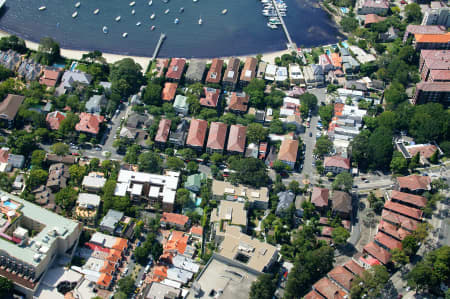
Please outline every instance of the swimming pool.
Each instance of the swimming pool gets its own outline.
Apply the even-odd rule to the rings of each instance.
[[[78,63],[74,61],[71,65],[70,70],[70,71],[74,71],[76,68]]]
[[[52,65],[53,67],[58,68],[63,68],[64,70],[65,66],[64,64],[56,64],[56,63]]]
[[[344,48],[348,48],[349,47],[346,41],[342,41],[341,43]]]
[[[203,198],[197,197],[195,205],[198,207],[201,205],[202,199]]]
[[[3,205],[8,207],[13,210],[16,210],[17,209],[17,205],[9,201],[5,201],[3,204]]]

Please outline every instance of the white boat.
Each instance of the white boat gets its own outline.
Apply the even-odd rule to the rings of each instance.
[[[174,24],[179,24],[179,20],[177,17],[174,21]]]
[[[95,15],[97,15],[98,14],[100,10],[98,8],[94,10],[93,13]]]
[[[152,31],[157,27],[154,25],[152,26],[151,26],[150,30]]]
[[[150,6],[153,4],[152,0],[150,0],[148,3],[149,7]]]
[[[119,17],[118,15],[115,19],[116,22],[119,22],[121,19],[120,15]]]
[[[227,9],[223,9],[225,10],[222,10],[221,14],[222,12],[222,15],[225,15],[227,13]]]
[[[107,34],[108,32],[109,31],[107,26],[103,26],[102,30],[104,34]]]
[[[76,18],[78,14],[78,12],[76,11],[72,14],[72,18]]]
[[[194,3],[198,2],[198,0],[193,0]]]
[[[203,22],[201,16],[198,21],[198,24],[201,25],[202,25]]]
[[[166,9],[164,13],[164,14],[168,14],[170,11],[170,9]]]
[[[128,33],[126,32],[122,34],[122,37],[125,38],[128,36]]]
[[[131,12],[132,16],[133,15],[135,14],[135,10],[133,9]]]
[[[129,3],[129,6],[133,6],[137,3],[134,1],[133,1]]]
[[[151,20],[155,19],[156,16],[154,12],[150,17]]]
[[[141,22],[137,22],[136,25],[136,26],[140,26],[141,24]]]
[[[184,11],[184,7],[181,7],[179,11],[181,13],[185,12]]]
[[[267,26],[272,29],[276,29],[277,27],[277,25],[269,23],[267,23]]]
[[[81,3],[82,2],[78,2],[75,4],[75,8],[76,8],[80,7]]]
[[[40,12],[41,11],[46,10],[46,6],[42,6],[38,8]]]

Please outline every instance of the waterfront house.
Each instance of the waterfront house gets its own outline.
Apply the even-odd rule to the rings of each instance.
[[[247,127],[240,125],[233,125],[229,127],[231,128],[230,129],[228,141],[227,148],[228,153],[233,154],[238,154],[243,155],[245,150],[246,138],[246,133]]]
[[[172,59],[168,68],[166,75],[167,80],[172,81],[179,82],[183,74],[185,65],[186,65],[186,60],[181,58],[172,58]]]
[[[266,66],[264,79],[268,81],[275,81],[275,79],[277,67],[275,64],[269,64]]]
[[[282,162],[289,166],[292,170],[294,169],[297,158],[298,152],[298,148],[299,144],[298,140],[294,140],[289,138],[285,138],[282,142],[280,148],[277,159]]]
[[[200,98],[199,103],[200,101],[200,105],[210,108],[217,108],[219,102],[221,90],[208,87],[203,87],[205,96]]]
[[[161,96],[162,100],[167,101],[171,101],[175,98],[176,90],[177,92],[178,83],[168,82],[166,82],[162,91]]]
[[[254,79],[256,76],[257,59],[253,57],[248,57],[245,62],[244,67],[241,73],[240,80],[239,84],[242,88],[248,85],[252,79]]]
[[[102,94],[103,95],[94,95],[85,103],[86,112],[94,114],[100,114],[100,113],[102,109],[106,105],[107,101],[106,97]]]
[[[222,84],[225,90],[235,90],[238,81],[239,75],[240,60],[237,58],[232,57],[228,62],[228,63],[222,82]]]
[[[170,133],[169,139],[169,143],[173,144],[176,147],[183,147],[185,144],[186,139],[189,125],[187,120],[186,119],[182,119],[180,123],[178,124],[176,129]]]
[[[266,71],[267,63],[263,61],[262,61],[260,62],[259,62],[258,66],[257,73],[256,77],[259,79],[264,79],[264,76]]]
[[[48,87],[54,87],[58,84],[62,74],[62,70],[58,68],[50,67],[46,66],[43,71],[43,75],[40,77],[39,82],[41,85],[45,85]]]
[[[12,127],[14,123],[15,118],[20,107],[25,98],[24,96],[9,94],[3,100],[0,104],[0,120],[5,122],[6,123],[8,127]]]
[[[218,84],[221,82],[222,76],[222,70],[224,61],[222,59],[214,58],[211,65],[206,78],[206,83]]]
[[[385,0],[358,0],[356,4],[357,13],[360,15],[374,14],[381,15],[385,15],[387,12],[389,8],[389,1]]]
[[[305,80],[306,85],[314,87],[318,87],[323,85],[325,80],[325,78],[323,70],[321,66],[316,64],[312,64],[307,66],[303,68]],[[267,71],[266,74],[267,76]]]
[[[16,71],[16,70],[19,66],[22,60],[22,58],[20,54],[12,50],[5,51],[7,52],[0,51],[0,64],[1,64],[6,68],[12,71]]]
[[[177,95],[175,98],[175,100],[173,106],[176,113],[182,114],[186,116],[189,112],[189,105],[187,101],[187,97],[182,95]]]
[[[300,66],[297,64],[290,64],[289,67],[289,73],[290,83],[302,86],[305,86],[305,79],[301,70]]]
[[[229,102],[227,108],[228,111],[238,114],[244,114],[247,112],[249,100],[249,96],[243,92],[239,93],[240,92],[232,92],[230,97],[229,95]]]
[[[198,119],[192,119],[191,121],[189,130],[187,138],[186,145],[198,151],[202,151],[205,143],[207,129],[208,127],[208,122],[204,120]]]
[[[164,119],[164,118],[160,120],[157,132],[155,138],[155,142],[156,142],[158,146],[164,147],[166,144],[168,140],[169,132],[170,132],[171,124],[172,123],[170,119]]]
[[[96,135],[99,133],[101,124],[105,121],[105,120],[104,116],[97,115],[84,112],[82,112],[79,116],[80,121],[76,124],[75,129],[78,132],[80,132],[91,135]]]
[[[66,117],[66,114],[59,111],[55,111],[47,114],[46,119],[46,121],[48,125],[51,130],[58,130],[61,123]]]
[[[210,126],[208,140],[207,142],[206,151],[211,154],[215,152],[222,154],[223,154],[224,149],[225,145],[225,141],[227,133],[228,126],[224,123],[216,122],[212,122]]]
[[[30,59],[24,59],[19,67],[17,71],[19,77],[24,79],[27,81],[33,81],[38,79],[41,74],[43,70],[43,68],[41,64],[35,62],[33,59],[29,58]]]
[[[278,67],[276,72],[275,79],[275,80],[277,83],[281,83],[285,82],[288,78],[288,71],[287,67],[279,66],[281,67]]]
[[[185,79],[186,83],[192,84],[198,82],[202,82],[204,77],[204,75],[206,68],[206,60],[200,59],[192,59],[190,62],[188,67],[186,73]]]
[[[90,84],[92,80],[92,76],[91,75],[78,70],[74,70],[76,71],[65,71],[62,77],[60,87],[57,88],[61,91],[57,92],[60,94],[64,94],[66,91],[70,91],[77,85],[79,85],[86,86]]]
[[[169,59],[163,58],[165,59],[158,58],[157,60],[156,58],[155,68],[153,69],[153,73],[154,73],[156,78],[158,78],[162,77],[167,70],[169,65]]]

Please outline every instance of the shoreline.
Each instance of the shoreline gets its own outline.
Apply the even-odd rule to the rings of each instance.
[[[122,59],[127,58],[131,58],[142,67],[143,71],[147,70],[152,57],[137,56],[129,55],[117,54],[102,52],[102,55],[108,63],[113,63]],[[269,63],[274,63],[276,57],[280,57],[284,54],[290,54],[292,50],[284,49],[286,50],[270,51],[272,52],[243,55],[220,57],[216,57],[227,61],[232,58],[238,58],[245,61],[246,57],[254,57],[259,54],[261,54],[264,60]],[[91,51],[61,48],[60,50],[61,56],[68,59],[81,60],[82,55],[90,52]],[[20,38],[24,40],[27,48],[37,51],[39,46],[39,43],[24,39],[17,35]],[[10,33],[3,29],[0,29],[0,38],[8,36],[15,35],[15,34]],[[193,58],[179,57],[185,59],[188,61],[192,59],[205,59],[210,62],[213,58]],[[166,58],[165,56],[160,58]]]

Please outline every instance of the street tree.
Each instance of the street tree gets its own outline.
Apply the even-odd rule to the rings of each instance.
[[[341,226],[337,226],[332,232],[332,239],[334,244],[338,245],[342,245],[346,243],[348,238],[350,237],[350,232],[349,234],[348,230]]]
[[[337,190],[348,191],[352,188],[353,184],[353,178],[351,174],[347,172],[342,172],[336,176],[334,182],[333,180],[332,186],[333,190]]]
[[[161,157],[157,154],[151,151],[147,151],[142,153],[141,153],[138,158],[138,162],[139,170],[144,172],[155,173],[160,173],[161,169],[162,161]]]
[[[251,286],[249,298],[252,299],[272,299],[274,295],[276,289],[277,283],[276,285],[276,280],[274,279],[272,274],[261,274],[256,281],[253,282]]]
[[[333,105],[327,105],[323,106],[320,106],[319,109],[319,115],[323,124],[327,129],[328,127],[330,122],[331,122],[334,110],[334,109]]]
[[[392,158],[390,165],[390,167],[391,171],[395,174],[404,174],[407,172],[408,168],[408,162],[404,157],[399,151],[395,151]]]
[[[314,154],[319,155],[317,156],[322,157],[330,153],[333,147],[333,144],[329,137],[325,135],[323,135],[317,139],[314,151]]]
[[[3,298],[10,298],[13,291],[14,286],[12,281],[2,276],[0,276],[0,297]]]
[[[167,157],[166,162],[167,169],[168,168],[172,170],[179,171],[185,167],[184,161],[176,157]]]
[[[360,299],[364,298],[371,299],[381,298],[382,291],[389,280],[389,274],[385,267],[380,265],[376,265],[371,268],[363,272],[361,276],[356,276],[351,285],[352,285],[350,292],[351,298]]]

